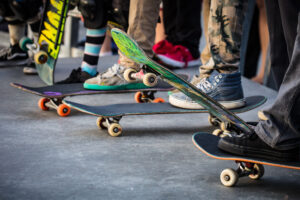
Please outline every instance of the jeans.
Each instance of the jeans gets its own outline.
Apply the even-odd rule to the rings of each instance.
[[[296,0],[286,1],[282,0],[272,1],[267,0],[266,3],[269,27],[270,34],[271,62],[271,67],[275,66],[276,67],[275,71],[279,73],[287,66],[282,65],[287,59],[288,61],[287,68],[282,80],[282,83],[279,89],[278,95],[274,103],[267,108],[263,110],[268,119],[264,121],[260,121],[254,130],[260,138],[272,147],[281,150],[287,150],[298,146],[300,139],[300,59],[300,2]],[[284,40],[274,40],[280,37],[284,37]],[[280,21],[275,20],[275,16],[279,16]],[[279,68],[280,64],[284,68],[282,69]],[[278,77],[283,76],[277,73]],[[282,56],[287,55],[287,58]],[[286,48],[279,48],[286,46]],[[272,15],[276,12],[276,15]]]

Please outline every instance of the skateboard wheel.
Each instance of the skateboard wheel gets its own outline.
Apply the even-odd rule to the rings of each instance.
[[[113,123],[109,126],[108,131],[108,132],[112,137],[116,137],[119,136],[122,132],[122,128],[119,124],[115,123]]]
[[[143,78],[143,82],[146,86],[151,87],[155,87],[153,86],[157,85],[158,81],[157,76],[155,74],[151,73],[146,73],[148,74],[145,74]]]
[[[134,69],[130,68],[125,70],[123,75],[124,79],[130,83],[130,82],[134,82],[136,79],[132,77],[132,73],[133,74],[138,72]]]
[[[135,98],[134,96],[136,102],[139,103],[144,103],[143,99],[142,101],[142,96],[143,96],[142,92],[136,92],[135,94]]]
[[[33,44],[34,43],[31,39],[27,37],[23,37],[19,42],[19,44],[20,48],[24,51],[28,51],[28,48],[25,46],[28,44]]]
[[[223,170],[220,175],[220,179],[221,183],[225,186],[230,187],[234,186],[238,181],[239,176],[238,175],[236,171],[230,168]]]
[[[97,126],[101,129],[107,129],[106,121],[105,118],[102,117],[98,117],[96,122]]]
[[[43,64],[47,62],[48,58],[48,54],[44,51],[41,51],[37,52],[34,56],[35,63],[39,64]]]
[[[157,98],[153,100],[152,103],[164,103],[166,101],[162,98]]]
[[[212,136],[213,135],[220,137],[218,136],[222,135],[223,131],[220,129],[216,129],[212,132]]]
[[[260,164],[254,164],[253,169],[254,173],[249,175],[249,179],[250,178],[254,180],[257,180],[261,178],[264,174],[264,166]]]
[[[65,104],[60,104],[57,109],[57,112],[59,116],[64,117],[68,116],[69,115],[71,110],[70,107]]]
[[[50,101],[49,99],[45,98],[41,98],[38,103],[39,108],[45,111],[49,110],[49,108],[50,107],[46,106],[46,103]]]
[[[219,124],[219,120],[215,117],[211,115],[209,115],[208,119],[209,123],[213,126],[218,126]]]
[[[220,125],[221,130],[223,131],[227,131],[227,126],[225,122],[221,122]]]

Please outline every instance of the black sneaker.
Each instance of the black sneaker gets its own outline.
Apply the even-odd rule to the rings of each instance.
[[[7,48],[4,48],[0,50],[0,66],[15,66],[26,65],[28,62],[28,54],[20,48],[18,44],[16,44]]]
[[[81,71],[81,70],[80,66],[78,69],[73,69],[70,75],[69,76],[69,77],[64,80],[57,82],[57,84],[64,84],[79,83],[83,83],[88,79],[95,77],[93,76],[92,76],[86,72],[85,71]]]
[[[222,150],[233,154],[250,157],[268,159],[268,160],[281,161],[295,161],[299,159],[299,148],[297,148],[289,150],[278,150],[273,148],[268,145],[262,140],[261,140],[255,132],[251,134],[234,135],[230,136],[224,137],[219,140],[218,147]]]

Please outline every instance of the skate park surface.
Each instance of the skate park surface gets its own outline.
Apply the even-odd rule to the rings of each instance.
[[[153,115],[145,116],[128,116],[122,119],[120,124],[123,128],[123,135],[119,137],[111,137],[104,131],[98,130],[95,117],[72,110],[70,116],[64,118],[58,116],[54,110],[46,111],[40,110],[37,105],[39,97],[16,89],[10,86],[9,82],[16,82],[32,86],[44,86],[43,82],[36,76],[25,76],[22,71],[22,67],[8,67],[0,69],[1,94],[0,115],[0,199],[132,199],[297,199],[300,195],[300,176],[299,171],[274,167],[265,166],[265,175],[261,180],[255,181],[248,178],[241,178],[236,186],[232,188],[227,188],[220,183],[219,176],[222,170],[229,167],[236,168],[236,163],[229,161],[222,161],[213,159],[200,152],[192,143],[192,134],[198,132],[206,132],[214,130],[207,121],[208,114]],[[269,98],[266,104],[254,110],[238,115],[246,121],[257,121],[257,111],[274,102],[276,95],[274,91],[243,78],[243,84],[245,96],[256,95],[264,95]],[[69,100],[90,105],[106,105],[114,103],[129,103],[134,102],[134,93],[127,94],[112,94],[79,96],[66,98]],[[72,69],[80,66],[81,58],[64,58],[59,59],[55,76],[57,81],[67,77]],[[118,56],[100,58],[97,71],[103,71],[117,62]],[[197,74],[199,69],[196,67],[177,71],[179,73]],[[167,100],[167,93],[159,92],[156,96]]]

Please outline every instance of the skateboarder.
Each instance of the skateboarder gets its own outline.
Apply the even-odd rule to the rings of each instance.
[[[8,23],[9,34],[10,38],[10,47],[1,49],[0,54],[0,66],[9,66],[24,65],[28,64],[32,67],[24,67],[24,73],[32,74],[36,74],[36,71],[32,64],[28,59],[29,59],[27,52],[24,52],[19,46],[19,42],[21,38],[25,36],[25,28],[26,24],[29,24],[33,33],[35,39],[38,39],[38,34],[41,15],[40,10],[41,12],[42,1],[34,0],[24,0],[14,1],[4,0],[0,2],[0,16],[3,16]]]
[[[245,14],[247,10],[247,1],[231,0],[220,1],[216,0],[212,0],[210,3],[210,9],[208,29],[208,35],[211,57],[208,63],[201,66],[199,77],[195,76],[192,82],[198,88],[209,95],[213,98],[218,101],[224,106],[229,109],[241,107],[245,105],[243,98],[243,91],[241,83],[241,75],[239,71],[240,57],[240,51],[243,29],[243,23],[245,18]],[[170,103],[175,106],[188,109],[200,109],[203,107],[195,102],[184,94],[178,92],[170,95],[169,100]]]
[[[241,136],[236,136],[221,138],[217,146],[223,150],[237,155],[248,156],[273,160],[291,161],[299,158],[300,126],[299,120],[300,118],[300,68],[300,2],[296,0],[286,1],[272,1],[267,0],[266,3],[269,31],[270,31],[271,65],[275,71],[281,70],[279,66],[284,68],[287,66],[281,65],[285,60],[289,63],[281,85],[275,102],[259,114],[260,121],[254,128],[253,134],[245,134]],[[279,36],[284,36],[284,40],[278,40]],[[277,48],[284,45],[287,48]],[[282,76],[281,74],[277,74],[276,77]],[[274,12],[278,18],[274,18]],[[276,80],[281,81],[281,79]]]

